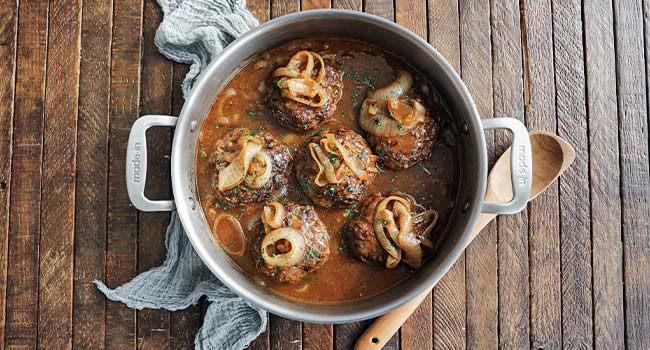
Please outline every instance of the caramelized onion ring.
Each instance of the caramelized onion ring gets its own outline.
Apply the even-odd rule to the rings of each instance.
[[[384,87],[369,92],[367,97],[370,98],[380,100],[387,100],[390,98],[396,98],[400,97],[410,90],[412,86],[413,80],[411,74],[403,70],[397,70],[395,80],[388,85]]]
[[[322,107],[328,98],[322,86],[325,75],[325,65],[321,56],[315,52],[303,50],[298,52],[291,57],[287,66],[278,68],[273,73],[273,77],[283,77],[276,82],[281,91],[283,96],[303,104],[314,107]],[[313,70],[317,70],[316,74]]]
[[[403,261],[414,268],[419,268],[422,264],[422,250],[420,246],[421,241],[417,237],[413,229],[412,215],[408,209],[401,203],[398,202],[394,204],[393,209],[395,216],[399,218],[399,233],[396,241],[399,247],[403,250],[404,254]]]
[[[221,214],[217,216],[213,223],[212,231],[214,232],[216,237],[220,242],[222,247],[229,255],[240,256],[245,252],[246,244],[246,238],[242,227],[239,221],[233,215],[227,214]],[[237,232],[239,237],[241,239],[240,250],[234,250],[228,245],[221,241],[217,232],[218,225],[222,220],[226,220],[230,222]]]
[[[216,114],[218,118],[223,118],[219,124],[222,125],[228,125],[229,119],[224,117],[223,108],[223,106],[225,102],[230,100],[230,97],[237,95],[237,91],[233,88],[229,88],[225,90],[224,89],[223,96],[218,101],[216,105]]]
[[[356,177],[362,180],[367,180],[371,178],[373,173],[379,172],[377,168],[373,166],[366,166],[360,158],[353,156],[353,150],[357,150],[355,146],[348,142],[342,143],[331,133],[327,133],[320,139],[319,143],[309,143],[308,146],[312,157],[317,164],[319,169],[314,181],[319,186],[324,186],[328,184],[339,184],[348,173],[348,170]],[[328,155],[328,154],[340,157],[342,161],[339,164],[337,169]],[[367,157],[373,157],[371,154]]]
[[[315,184],[321,187],[331,183],[332,184],[337,184],[342,181],[343,177],[338,178],[337,173],[329,157],[325,153],[319,144],[313,143],[309,143],[308,147],[309,147],[311,155],[314,160],[317,163],[319,170],[317,174],[314,179]],[[322,179],[324,175],[325,179]]]
[[[426,113],[425,107],[415,99],[404,99],[392,98],[387,101],[387,108],[391,117],[404,125],[412,125],[423,118]]]
[[[395,201],[401,203],[410,211],[410,203],[404,198],[397,196],[389,196],[380,202],[377,207],[374,218],[374,230],[381,245],[388,254],[388,255],[394,259],[387,260],[387,267],[390,268],[395,267],[401,259],[401,252],[398,247],[396,247],[386,235],[384,228],[384,226],[390,222],[393,217],[386,214],[388,205],[391,201]],[[397,262],[393,261],[397,259]],[[394,225],[394,220],[392,224]]]
[[[414,223],[422,222],[422,220],[433,219],[431,223],[424,232],[430,232],[437,218],[437,214],[434,210],[429,210],[414,216],[411,213],[411,203],[404,198],[397,196],[390,196],[383,199],[377,206],[374,218],[374,229],[378,240],[383,249],[389,254],[386,263],[386,268],[393,268],[401,261],[409,265],[414,268],[418,268],[422,266],[423,257],[422,248],[423,241],[426,239],[426,246],[432,246],[431,240],[427,237],[419,237],[414,230]],[[388,208],[392,201],[394,202],[391,209]]]
[[[272,202],[264,206],[261,218],[263,223],[265,226],[265,231],[269,231],[269,227],[272,229],[276,229],[280,227],[285,217],[285,211],[284,206],[280,203],[276,202]]]
[[[245,177],[245,182],[248,187],[256,189],[261,188],[269,181],[272,173],[272,162],[271,157],[267,153],[263,151],[259,151],[253,158],[258,163],[263,163],[263,173],[259,174],[250,171],[252,167],[247,170],[249,175]]]
[[[297,102],[314,107],[321,107],[325,104],[327,97],[321,85],[317,82],[313,80],[301,78],[295,78],[291,79],[280,79],[277,84],[281,89],[282,95]]]
[[[292,228],[285,227],[276,229],[266,234],[262,242],[261,249],[261,255],[266,264],[279,267],[289,267],[298,264],[303,258],[307,248],[305,240],[302,234],[298,231]],[[268,248],[275,249],[275,244],[284,239],[290,243],[290,250],[287,252],[277,254],[269,255]]]
[[[240,184],[245,178],[249,168],[252,159],[262,148],[262,142],[255,137],[247,135],[243,135],[238,139],[238,143],[241,147],[241,149],[237,156],[233,158],[232,162],[225,168],[219,171],[218,178],[218,190],[222,191],[233,188]]]
[[[388,101],[370,98],[366,98],[363,102],[360,113],[359,122],[360,128],[371,134],[382,137],[397,137],[406,134],[416,126],[419,121],[423,120],[426,114],[426,110],[424,106],[416,100],[411,99],[405,100],[413,104],[412,115],[405,116],[403,122],[395,118],[397,115],[390,117],[389,112]]]
[[[369,173],[372,173],[379,171],[374,167],[366,168],[361,159],[352,154],[352,150],[359,150],[349,142],[342,143],[334,137],[333,133],[327,133],[324,138],[320,141],[322,146],[332,154],[336,154],[337,149],[343,161],[356,177],[362,180],[368,180],[373,176]],[[372,154],[367,156],[372,157]]]
[[[438,212],[432,209],[430,209],[425,211],[414,216],[413,220],[415,224],[425,221],[430,221],[430,222],[422,233],[421,236],[423,240],[427,239],[430,244],[430,235],[438,220]],[[434,248],[433,247],[432,243],[430,248]]]

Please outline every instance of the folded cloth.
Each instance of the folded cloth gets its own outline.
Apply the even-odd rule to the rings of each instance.
[[[124,285],[111,289],[100,281],[93,281],[108,299],[121,302],[134,309],[152,308],[174,311],[184,309],[197,303],[205,295],[210,303],[201,328],[195,338],[195,348],[203,350],[241,350],[266,329],[267,315],[265,311],[252,306],[221,283],[203,263],[194,250],[184,231],[177,213],[173,211],[165,239],[167,255],[163,265],[140,274]],[[196,77],[207,64],[220,53],[227,44],[257,24],[253,16],[247,11],[243,0],[157,0],[165,15],[156,33],[155,42],[161,53],[172,60],[192,65],[183,82],[183,92],[186,97]]]

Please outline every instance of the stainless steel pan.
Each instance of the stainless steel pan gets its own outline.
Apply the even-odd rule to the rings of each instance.
[[[278,18],[262,25],[234,41],[203,72],[194,86],[184,105],[179,117],[150,115],[141,117],[132,127],[127,152],[127,187],[130,198],[135,207],[143,211],[163,211],[177,209],[188,236],[196,251],[213,273],[230,288],[251,303],[281,316],[297,320],[319,323],[340,323],[357,321],[374,317],[390,311],[430,288],[446,273],[470,241],[470,234],[479,213],[509,214],[518,212],[524,208],[529,195],[532,178],[530,142],[524,125],[512,118],[480,119],[472,98],[458,75],[442,56],[427,43],[401,26],[372,15],[356,12],[337,10],[319,10],[298,13]],[[370,43],[388,50],[402,57],[430,80],[446,98],[453,111],[461,153],[461,172],[460,193],[443,242],[434,256],[411,277],[397,286],[374,296],[352,302],[318,305],[306,304],[280,296],[258,284],[233,263],[215,240],[197,199],[196,176],[196,148],[198,134],[214,100],[222,88],[250,58],[274,46],[297,38],[325,36],[350,37]],[[484,129],[507,128],[513,133],[512,182],[514,197],[509,203],[483,202],[486,189],[487,161]],[[145,131],[152,126],[175,127],[171,160],[173,200],[153,201],[144,197],[147,157]]]

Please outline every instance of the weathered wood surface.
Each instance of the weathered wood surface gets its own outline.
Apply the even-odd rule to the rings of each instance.
[[[524,120],[529,128],[556,132],[571,142],[578,154],[576,162],[557,184],[529,205],[526,212],[497,220],[482,232],[406,324],[388,343],[385,349],[493,349],[500,348],[571,349],[650,349],[650,184],[648,154],[648,72],[650,68],[649,0],[501,0],[249,0],[249,7],[260,22],[296,11],[320,8],[342,8],[375,14],[405,26],[437,48],[463,78],[483,118],[507,116]],[[122,0],[9,0],[0,2],[0,349],[190,349],[205,312],[205,302],[179,313],[156,310],[133,311],[120,304],[106,301],[90,282],[96,278],[115,286],[164,260],[164,231],[169,215],[138,213],[130,204],[124,188],[125,141],[131,124],[142,114],[178,114],[183,102],[180,83],[188,68],[168,61],[158,53],[152,41],[162,14],[155,0],[126,1]],[[337,326],[306,324],[271,316],[268,330],[249,347],[258,350],[348,350],[369,321]],[[170,130],[161,129],[149,133],[150,165],[147,194],[156,198],[169,197]],[[486,133],[490,161],[508,145],[506,133]]]

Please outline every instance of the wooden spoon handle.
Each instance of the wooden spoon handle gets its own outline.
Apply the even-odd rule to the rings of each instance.
[[[377,318],[361,336],[355,344],[355,350],[380,350],[386,343],[399,329],[403,324],[417,308],[428,294],[431,290],[427,290],[426,292],[416,297],[407,303],[383,316]],[[472,233],[473,240],[485,226],[497,216],[490,214],[480,214],[478,221]]]
[[[394,310],[387,314],[376,319],[372,324],[362,335],[355,344],[355,350],[377,350],[381,349],[418,307],[430,291],[419,295],[407,303]]]

